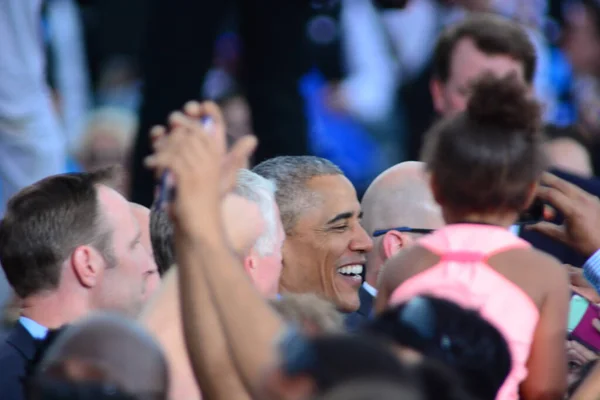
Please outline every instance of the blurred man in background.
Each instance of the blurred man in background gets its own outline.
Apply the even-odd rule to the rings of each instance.
[[[66,165],[66,140],[59,124],[46,78],[46,55],[42,37],[40,33],[42,0],[10,0],[3,2],[0,8],[0,36],[2,40],[2,51],[0,51],[0,64],[2,72],[0,79],[0,178],[2,185],[0,203],[0,217],[9,198],[20,189],[49,175],[64,172]]]

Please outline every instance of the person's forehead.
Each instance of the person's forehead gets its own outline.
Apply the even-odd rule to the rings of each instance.
[[[137,229],[138,227],[138,223],[131,209],[129,202],[121,195],[116,191],[104,185],[98,185],[98,200],[103,213],[108,222],[115,228],[119,227],[120,228],[131,226]]]
[[[340,213],[351,212],[358,213],[360,210],[360,205],[357,198],[356,192],[351,182],[344,175],[328,175],[312,178],[306,184],[307,189],[312,192],[314,199],[314,203],[311,208],[319,213],[322,218],[330,218],[335,216]]]
[[[147,208],[143,206],[139,205],[135,203],[130,203],[131,210],[135,217],[141,225],[149,225],[150,217],[150,210]]]
[[[449,80],[460,81],[461,84],[466,84],[476,79],[485,73],[490,72],[498,76],[505,76],[511,73],[516,73],[518,77],[524,80],[524,66],[522,62],[517,60],[506,54],[487,54],[479,49],[471,38],[465,37],[458,41],[452,53],[450,64],[450,73]]]

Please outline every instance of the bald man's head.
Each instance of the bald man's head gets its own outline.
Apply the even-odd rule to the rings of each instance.
[[[374,248],[368,258],[367,269],[367,281],[374,286],[379,269],[385,260],[413,241],[415,234],[398,232],[391,229],[401,227],[405,227],[421,229],[437,229],[444,224],[440,209],[433,198],[423,163],[419,162],[404,162],[391,167],[378,176],[369,187],[362,200],[363,220],[363,225],[366,231],[371,235],[377,230],[385,230],[390,229],[388,233],[376,239]]]
[[[149,398],[165,399],[168,388],[168,378],[166,361],[160,347],[145,330],[134,321],[116,315],[103,313],[90,316],[67,328],[49,348],[42,361],[36,376],[82,383],[83,382],[98,383],[114,385],[123,392],[134,395],[153,395]]]

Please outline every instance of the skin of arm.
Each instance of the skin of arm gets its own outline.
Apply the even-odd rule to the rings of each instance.
[[[169,400],[185,399],[192,400],[202,398],[190,361],[183,336],[183,330],[179,298],[177,266],[173,266],[163,277],[161,287],[146,307],[139,320],[161,345],[167,358],[169,369]]]
[[[215,313],[217,313],[238,372],[247,389],[252,391],[261,376],[262,371],[275,364],[278,360],[275,343],[285,330],[285,324],[257,291],[244,271],[241,258],[228,246],[219,221],[212,213],[204,219],[206,231],[213,233],[191,237],[177,230],[176,250],[180,267],[180,275],[179,284],[186,342],[194,368],[202,369],[202,362],[197,359],[204,357],[202,341],[203,328],[201,320],[205,317],[202,302],[208,293],[212,297]],[[204,281],[209,291],[199,290],[198,282]]]
[[[567,362],[564,346],[567,327],[567,319],[569,308],[570,293],[568,275],[564,268],[557,261],[551,260],[546,262],[544,279],[551,283],[540,312],[540,319],[535,331],[527,366],[529,372],[527,378],[520,386],[521,395],[524,400],[547,400],[562,399],[566,390]]]

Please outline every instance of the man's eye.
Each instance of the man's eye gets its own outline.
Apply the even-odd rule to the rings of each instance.
[[[348,229],[348,225],[344,225],[342,226],[338,226],[331,228],[334,230],[340,232],[346,231]]]
[[[569,371],[577,371],[581,367],[579,363],[575,361],[569,361],[568,366]]]

